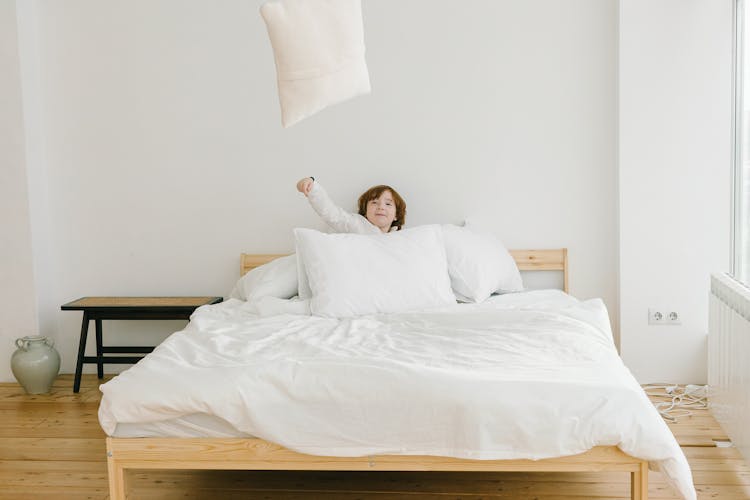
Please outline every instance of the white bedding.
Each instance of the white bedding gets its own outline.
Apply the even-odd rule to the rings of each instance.
[[[136,365],[100,387],[103,395],[98,417],[105,432],[112,436],[118,424],[151,424],[197,414],[218,415],[240,433],[265,439],[302,453],[335,456],[358,456],[382,454],[422,454],[478,459],[537,459],[581,453],[597,445],[616,445],[629,455],[648,460],[665,475],[687,500],[696,498],[689,466],[671,432],[620,359],[613,344],[606,310],[601,300],[579,301],[559,291],[548,290],[496,296],[480,304],[461,304],[433,311],[357,317],[342,320],[295,314],[280,314],[262,317],[251,304],[236,300],[197,309],[186,329],[172,335]]]

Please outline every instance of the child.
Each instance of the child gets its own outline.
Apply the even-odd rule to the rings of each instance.
[[[387,233],[393,230],[400,230],[405,223],[406,205],[401,196],[392,187],[385,185],[378,185],[369,189],[359,197],[358,206],[358,214],[351,213],[337,206],[328,196],[322,186],[311,177],[307,177],[300,180],[297,184],[297,190],[305,195],[313,208],[323,220],[337,232],[367,234]]]

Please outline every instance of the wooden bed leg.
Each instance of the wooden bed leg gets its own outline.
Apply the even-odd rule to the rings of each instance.
[[[631,500],[648,500],[648,462],[641,462],[638,471],[631,472]]]
[[[126,500],[125,489],[125,471],[122,465],[118,463],[113,454],[110,441],[110,438],[107,438],[107,457],[108,467],[109,489],[109,500]]]

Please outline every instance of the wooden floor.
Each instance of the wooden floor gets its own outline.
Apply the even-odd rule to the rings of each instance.
[[[612,500],[629,498],[629,473],[419,473],[353,472],[137,471],[128,476],[130,497],[138,499],[290,499],[375,500],[401,498],[416,500],[439,499],[510,499],[569,500],[587,498]],[[72,394],[72,376],[64,375],[58,378],[51,394],[36,396],[26,395],[17,384],[0,384],[0,499],[108,499],[104,435],[98,424],[97,411],[100,396],[96,376],[85,376],[79,394]],[[671,426],[691,465],[699,499],[737,500],[750,498],[750,469],[735,448],[716,447],[714,440],[727,440],[726,436],[708,412],[704,410]],[[650,474],[650,499],[678,499],[657,472]]]

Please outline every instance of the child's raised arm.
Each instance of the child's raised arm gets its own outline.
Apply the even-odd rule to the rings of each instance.
[[[305,195],[314,211],[336,232],[345,233],[374,234],[380,231],[377,227],[372,224],[364,217],[356,213],[351,213],[338,206],[331,200],[323,187],[311,177],[306,177],[297,182],[297,190]]]

